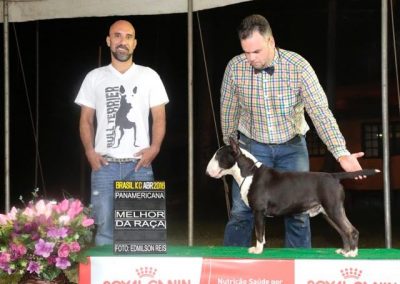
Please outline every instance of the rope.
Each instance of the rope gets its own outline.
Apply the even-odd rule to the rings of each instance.
[[[399,110],[399,115],[400,113],[400,93],[399,88],[400,90],[399,83],[398,67],[397,60],[396,41],[395,33],[395,29],[393,11],[393,5],[392,0],[390,0],[390,4],[391,20],[392,31],[393,41],[393,47],[395,66],[396,81],[397,91],[398,104]]]
[[[199,14],[200,13],[196,12],[197,20],[199,31],[200,40],[201,44],[202,54],[205,70],[206,78],[208,89],[210,102],[212,111],[212,115],[214,124],[214,129],[215,129],[218,146],[219,149],[221,146],[220,140],[218,132],[217,120],[216,119],[212,93],[210,83],[208,72],[208,68],[207,63],[205,51],[203,39],[201,25],[200,21]],[[225,199],[227,211],[228,218],[230,219],[230,213],[231,205],[230,207],[229,187],[225,177],[226,176],[222,177],[222,178],[224,186],[225,195]]]
[[[39,169],[42,181],[44,197],[48,196],[47,195],[44,178],[43,174],[43,170],[41,162],[40,155],[38,148],[38,140],[37,133],[35,127],[31,105],[26,79],[24,68],[22,61],[22,58],[19,43],[16,28],[14,23],[12,23],[14,33],[15,37],[18,56],[20,66],[22,75],[23,82],[28,108],[32,129],[33,134],[35,142],[35,147]]]

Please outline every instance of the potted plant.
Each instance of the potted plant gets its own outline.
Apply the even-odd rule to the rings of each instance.
[[[78,263],[85,260],[83,250],[91,243],[94,220],[89,217],[88,208],[84,207],[79,199],[65,199],[60,202],[50,201],[41,199],[37,201],[32,201],[20,209],[13,207],[9,213],[0,215],[0,277],[7,275],[18,274],[22,276],[20,283],[68,283],[64,271],[71,269]]]

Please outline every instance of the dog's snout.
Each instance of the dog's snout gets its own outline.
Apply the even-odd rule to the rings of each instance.
[[[221,170],[219,166],[217,161],[215,160],[214,156],[209,162],[206,169],[206,175],[215,178],[219,178],[219,176],[218,176]]]

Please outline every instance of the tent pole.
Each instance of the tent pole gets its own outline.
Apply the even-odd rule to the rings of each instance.
[[[4,160],[5,196],[5,211],[9,213],[10,207],[10,178],[9,169],[10,163],[9,156],[9,41],[8,18],[8,0],[3,0],[3,21],[4,55]]]
[[[391,248],[392,244],[391,222],[390,197],[390,184],[389,149],[388,104],[388,67],[387,36],[388,32],[387,25],[387,15],[388,11],[387,0],[382,0],[381,5],[381,46],[382,52],[381,56],[382,66],[381,65],[382,71],[381,75],[382,85],[382,117],[383,151],[383,170],[384,192],[384,205],[385,227],[385,240],[386,248]]]
[[[188,0],[188,14],[187,18],[188,22],[188,122],[189,120],[188,129],[188,150],[189,154],[188,169],[188,245],[193,247],[193,172],[194,174],[193,165],[193,0]]]

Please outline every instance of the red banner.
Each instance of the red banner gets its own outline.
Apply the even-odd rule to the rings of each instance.
[[[282,260],[250,259],[213,259],[207,258],[203,260],[200,284],[210,283],[227,284],[290,284],[294,283],[294,260]]]

